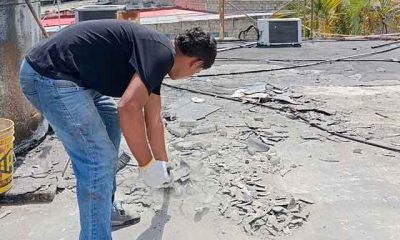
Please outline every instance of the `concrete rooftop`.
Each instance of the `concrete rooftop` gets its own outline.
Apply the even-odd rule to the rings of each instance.
[[[345,135],[395,148],[400,148],[400,71],[398,59],[400,48],[389,52],[361,58],[357,61],[339,62],[289,70],[225,76],[195,77],[190,80],[177,81],[165,80],[167,84],[229,97],[238,89],[258,89],[262,86],[266,86],[268,97],[265,105],[279,109],[274,110],[189,92],[163,86],[163,107],[166,112],[173,110],[178,111],[176,121],[167,121],[166,135],[171,162],[178,166],[189,166],[191,184],[175,188],[173,192],[150,191],[137,178],[137,169],[134,161],[118,175],[118,199],[142,216],[138,224],[117,230],[113,234],[114,239],[163,240],[209,239],[232,240],[268,239],[269,233],[246,228],[246,223],[233,203],[222,215],[220,206],[236,197],[230,193],[234,183],[247,177],[256,178],[272,193],[280,191],[280,196],[305,196],[314,203],[303,207],[311,214],[299,228],[292,228],[288,234],[280,234],[275,239],[290,240],[397,239],[400,232],[400,176],[399,153],[341,138],[315,128],[286,112],[287,108],[297,109],[298,114],[312,123]],[[8,213],[1,221],[0,228],[1,238],[5,240],[24,239],[76,239],[79,231],[77,206],[75,202],[73,176],[69,168],[66,175],[66,184],[51,203],[0,207],[0,215]],[[322,60],[388,49],[394,46],[374,49],[370,46],[382,43],[378,41],[354,41],[340,42],[325,41],[321,42],[305,42],[301,48],[243,48],[220,53],[214,67],[200,74],[217,74],[298,65],[306,62],[287,62],[282,60]],[[30,154],[31,158],[40,154],[39,162],[54,161],[65,162],[66,157],[58,140],[52,136]],[[202,119],[192,122],[196,127],[188,132],[184,116],[206,108],[219,109]],[[270,149],[254,150],[248,138],[260,138],[268,142]],[[241,42],[222,43],[220,47],[235,46]],[[201,98],[205,102],[193,104],[193,97]],[[262,197],[258,204],[266,204]]]

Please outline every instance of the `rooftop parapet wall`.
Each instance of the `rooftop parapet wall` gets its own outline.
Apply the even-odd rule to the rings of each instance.
[[[241,10],[247,12],[270,12],[275,10],[288,1],[284,0],[269,0],[265,1],[261,0],[230,0],[229,2]],[[175,6],[187,9],[202,11],[213,12],[218,12],[219,6],[219,0],[174,0]],[[241,12],[229,4],[225,3],[225,14],[234,14]]]
[[[175,22],[163,23],[146,23],[143,21],[140,23],[143,24],[147,27],[149,27],[164,33],[172,37],[182,32],[183,30],[192,28],[193,27],[199,27],[217,37],[219,36],[219,17],[200,19],[190,21],[179,21]],[[247,29],[250,25],[254,25],[253,21],[247,17],[242,15],[235,16],[227,16],[225,19],[225,37],[237,38],[240,32]],[[254,30],[250,30],[246,36],[246,40],[256,40],[256,33]],[[270,16],[270,14],[252,14],[251,16],[256,19]]]

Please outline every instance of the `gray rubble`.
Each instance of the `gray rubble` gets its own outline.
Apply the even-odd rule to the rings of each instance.
[[[263,235],[278,236],[290,233],[290,230],[299,227],[307,221],[309,214],[306,206],[312,202],[306,203],[289,194],[284,194],[264,184],[257,178],[238,177],[227,182],[221,183],[223,186],[221,193],[229,198],[221,202],[218,209],[221,215],[227,218],[231,218],[239,223],[247,233],[254,235],[259,234]]]
[[[196,135],[209,133],[216,132],[217,130],[217,126],[214,124],[208,124],[204,125],[201,125],[196,127],[190,130],[191,134]]]
[[[271,150],[274,144],[283,141],[289,137],[285,125],[271,125],[261,117],[246,119],[245,124],[240,127],[245,129],[239,132],[230,143],[221,144],[218,149],[206,149],[207,137],[202,137],[203,141],[191,140],[191,135],[203,135],[211,136],[217,129],[214,124],[191,121],[189,125],[181,122],[180,127],[184,129],[191,127],[190,132],[171,147],[182,154],[173,154],[177,156],[195,161],[202,159],[210,164],[204,166],[210,169],[208,176],[217,181],[220,189],[217,193],[219,199],[218,212],[223,216],[241,225],[248,234],[270,236],[278,236],[290,233],[292,229],[299,227],[307,221],[309,214],[306,207],[313,202],[304,202],[287,193],[280,192],[264,183],[261,178],[262,174],[277,174],[284,176],[298,166],[292,164],[290,168],[283,167],[282,160],[275,150]],[[179,189],[177,195],[183,195],[187,184],[193,177],[193,163],[175,159],[176,163],[171,171],[174,181],[181,184],[174,186]],[[194,209],[194,221],[200,221],[206,213],[212,210],[207,204]],[[226,137],[233,129],[226,129],[219,137]],[[203,175],[200,179],[206,180],[208,175]],[[235,156],[228,161],[225,156]],[[215,154],[222,157],[214,158]],[[252,91],[262,91],[254,88]],[[206,151],[209,154],[203,155]],[[176,134],[171,134],[176,137]]]
[[[190,98],[182,98],[176,100],[173,104],[169,105],[166,110],[163,111],[163,116],[171,118],[170,116],[174,116],[172,118],[174,121],[175,119],[184,120],[190,119],[197,120],[203,119],[207,116],[221,109],[221,107],[212,105],[205,102],[197,103],[193,102]]]
[[[61,177],[64,167],[68,160],[68,155],[66,154],[62,145],[58,139],[54,138],[54,135],[48,135],[42,143],[24,156],[19,156],[15,162],[15,170],[13,177],[12,188],[7,192],[0,196],[0,204],[16,204],[27,203],[50,202],[54,199],[58,188],[58,181]]]
[[[168,124],[167,126],[167,130],[173,135],[177,137],[183,138],[184,137],[189,133],[189,129],[183,128],[179,126],[176,124]]]

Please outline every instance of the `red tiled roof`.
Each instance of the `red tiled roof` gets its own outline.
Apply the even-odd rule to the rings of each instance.
[[[74,23],[75,23],[75,17],[73,12],[69,11],[64,11],[66,12],[61,12],[60,19],[57,13],[48,13],[43,17],[41,21],[44,27],[48,27],[62,25],[70,25]]]
[[[57,18],[45,19],[41,21],[44,27],[56,26],[61,25],[70,25],[75,23],[75,18],[73,17],[69,17],[67,18],[60,18],[60,20]]]
[[[141,10],[140,14],[140,18],[165,17],[171,16],[176,17],[200,16],[208,13],[181,9],[177,9],[173,8],[171,9],[148,10]],[[57,13],[48,13],[43,17],[41,21],[44,27],[49,27],[61,25],[70,25],[75,23],[75,17],[73,13],[69,11],[61,13],[60,20]]]
[[[140,13],[140,17],[142,18],[150,17],[169,16],[177,16],[188,15],[192,16],[203,15],[207,13],[196,11],[187,10],[181,9],[161,9],[159,10],[142,10]]]

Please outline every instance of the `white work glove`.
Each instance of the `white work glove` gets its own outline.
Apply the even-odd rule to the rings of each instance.
[[[167,170],[167,162],[165,161],[156,160],[152,159],[149,163],[144,166],[139,168],[139,174],[140,178],[142,178],[147,186],[155,188],[161,188],[170,186],[172,180]]]

